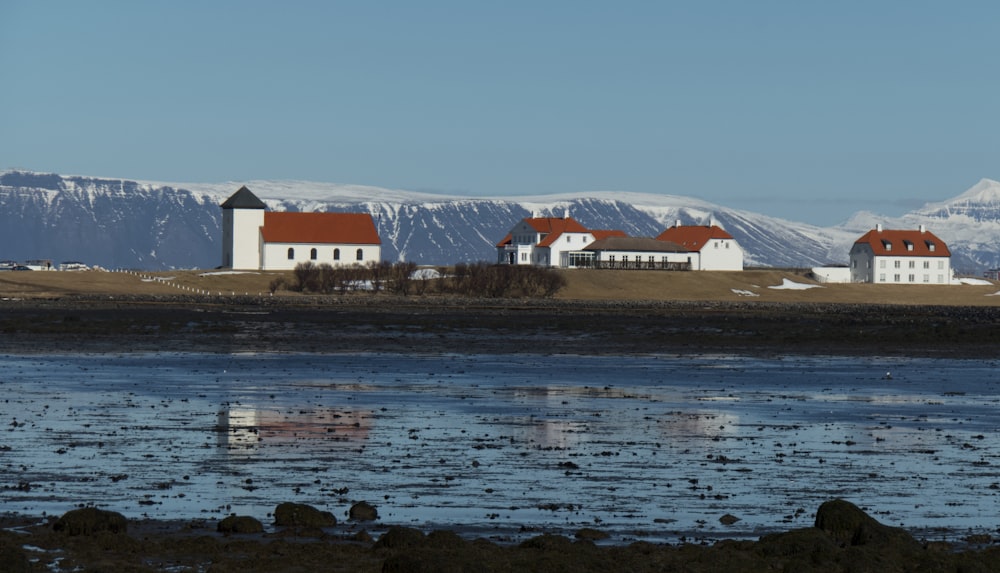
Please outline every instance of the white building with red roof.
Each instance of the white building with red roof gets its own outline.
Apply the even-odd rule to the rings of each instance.
[[[687,251],[691,270],[738,271],[742,271],[744,263],[744,252],[733,236],[716,224],[704,225],[682,225],[679,220],[675,225],[667,229],[655,238],[659,240],[679,244]]]
[[[916,230],[888,230],[877,224],[875,229],[869,231],[856,241],[850,250],[850,265],[851,281],[857,283],[898,284],[950,284],[952,276],[950,261],[950,252],[946,244],[922,225]]]
[[[269,212],[265,204],[244,186],[222,203],[223,219],[223,267],[235,269],[276,270],[289,270],[304,262],[334,266],[362,264],[381,261],[381,241],[371,216],[366,213],[325,213]]]
[[[568,216],[562,217],[535,217],[525,218],[514,226],[504,239],[496,245],[499,264],[532,265],[558,267],[567,267],[578,266],[570,258],[570,253],[581,251],[595,240],[595,233],[599,236],[607,236],[614,233],[625,235],[620,231],[590,231],[574,219]]]

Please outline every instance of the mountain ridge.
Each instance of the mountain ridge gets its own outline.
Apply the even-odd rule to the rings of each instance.
[[[364,211],[374,216],[383,244],[383,258],[436,265],[495,259],[494,246],[518,220],[532,215],[561,216],[566,212],[591,229],[620,229],[633,236],[655,236],[679,219],[684,224],[718,224],[735,236],[746,252],[746,266],[801,267],[846,263],[850,245],[877,222],[889,228],[913,228],[923,223],[951,246],[954,268],[977,273],[1000,265],[1000,183],[985,178],[961,195],[893,218],[860,211],[838,226],[822,227],[729,208],[692,197],[613,191],[493,198],[424,193],[357,185],[287,180],[210,183],[172,183],[12,170],[0,171],[0,259],[80,260],[108,268],[213,268],[221,262],[221,202],[244,184],[274,210],[301,211]]]

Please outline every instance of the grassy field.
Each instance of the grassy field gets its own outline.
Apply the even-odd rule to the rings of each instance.
[[[689,272],[590,270],[562,270],[568,284],[554,298],[571,300],[684,301],[800,302],[866,304],[1000,306],[1000,296],[994,296],[1000,289],[999,285],[911,285],[819,284],[799,272],[784,270],[752,270],[740,272]],[[87,295],[269,295],[271,282],[282,274],[291,281],[291,273],[269,272],[229,273],[214,271],[184,270],[186,271],[135,273],[94,271],[76,272],[0,272],[0,298],[46,298]],[[812,285],[809,289],[796,288],[774,289],[787,281],[799,285]],[[297,293],[279,290],[275,296],[297,297]]]

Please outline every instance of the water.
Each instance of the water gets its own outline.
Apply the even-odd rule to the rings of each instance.
[[[811,525],[819,503],[837,496],[853,501],[883,522],[943,537],[1000,527],[1000,459],[997,364],[993,361],[819,357],[767,359],[725,356],[414,355],[165,354],[0,356],[0,510],[30,515],[60,514],[80,504],[92,504],[135,517],[182,520],[248,513],[264,521],[280,501],[307,503],[333,512],[341,521],[353,501],[367,500],[379,508],[379,527],[398,524],[513,540],[542,531],[569,533],[583,526],[612,532],[612,541],[744,537]],[[730,526],[719,522],[725,513],[740,519]]]

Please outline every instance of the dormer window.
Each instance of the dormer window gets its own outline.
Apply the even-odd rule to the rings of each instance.
[[[936,246],[934,242],[932,241],[925,241],[927,247],[929,251],[933,252],[936,250]]]
[[[886,251],[891,251],[892,249],[892,245],[890,241],[883,239],[882,242],[883,246]]]
[[[904,241],[904,245],[905,245],[907,251],[913,251],[913,243],[909,241]]]

